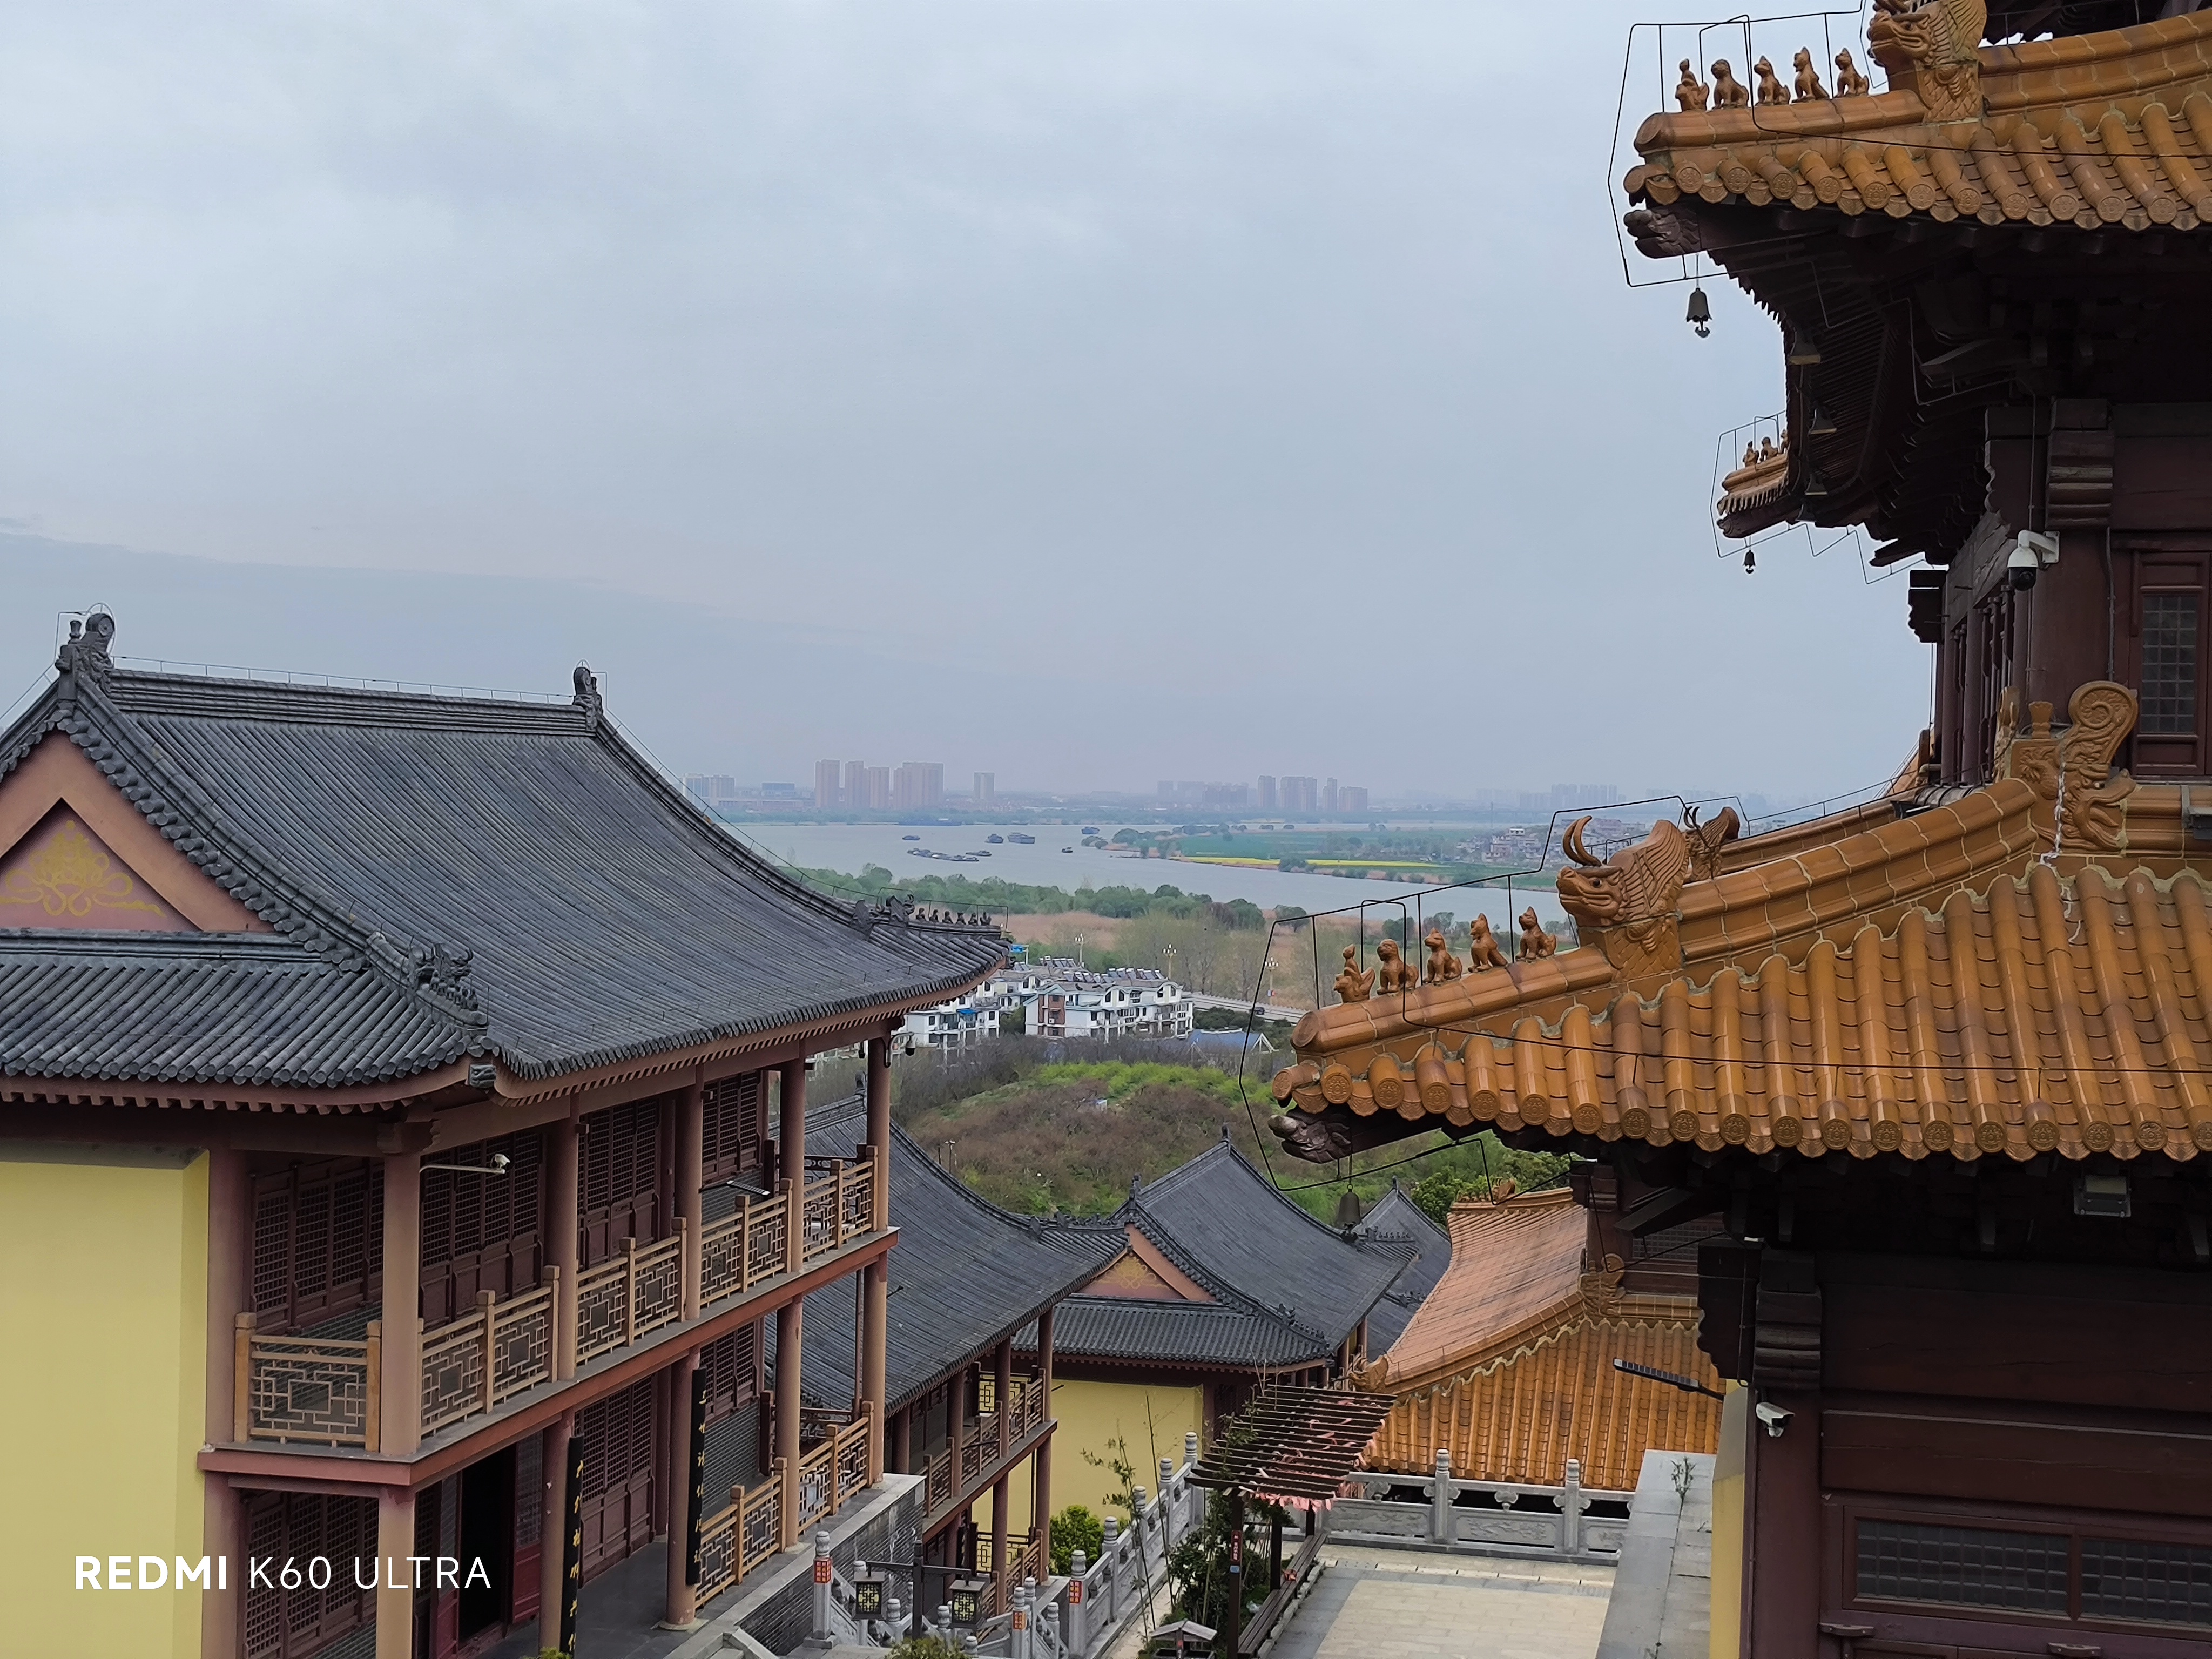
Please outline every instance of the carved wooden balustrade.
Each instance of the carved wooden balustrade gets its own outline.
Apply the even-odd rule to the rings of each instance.
[[[802,1259],[810,1261],[870,1231],[873,1224],[875,1166],[872,1158],[808,1157],[802,1201]]]
[[[741,1486],[732,1488],[730,1506],[702,1523],[701,1534],[701,1576],[696,1603],[702,1607],[714,1597],[742,1583],[744,1577],[786,1547],[781,1531],[783,1460],[776,1459],[767,1480],[750,1489]]]
[[[732,1214],[707,1224],[702,1231],[701,1302],[702,1308],[746,1291],[788,1269],[788,1198],[781,1194],[764,1198],[744,1197]]]
[[[868,1486],[869,1415],[866,1413],[836,1428],[800,1457],[797,1474],[797,1535],[802,1537],[817,1522],[837,1511],[849,1498]]]
[[[422,1350],[422,1430],[426,1435],[492,1408],[512,1395],[551,1378],[554,1310],[557,1301],[559,1268],[549,1266],[544,1284],[501,1302],[491,1291],[479,1291],[475,1311],[425,1337]]]
[[[579,1274],[576,1308],[576,1359],[579,1364],[635,1341],[638,1336],[677,1321],[682,1315],[683,1265],[686,1219],[678,1216],[672,1236],[641,1247],[635,1238],[625,1238],[619,1251]]]
[[[348,1340],[260,1334],[255,1331],[255,1316],[249,1312],[235,1316],[234,1433],[237,1443],[263,1440],[361,1447],[370,1453],[378,1450],[380,1409],[381,1322],[369,1322],[365,1340]]]
[[[1040,1431],[1046,1421],[1047,1392],[1030,1379],[1016,1378],[1011,1410],[1004,1414],[994,1412],[980,1415],[965,1425],[957,1480],[950,1445],[923,1465],[925,1513],[933,1518],[976,1489],[1013,1449]],[[996,1380],[987,1376],[987,1386]]]

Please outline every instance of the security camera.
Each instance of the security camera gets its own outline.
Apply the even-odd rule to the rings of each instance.
[[[1761,1402],[1755,1406],[1755,1417],[1770,1437],[1778,1439],[1792,1419],[1793,1413],[1770,1403]]]
[[[489,1161],[490,1167],[495,1172],[504,1173],[509,1166],[511,1161],[508,1156],[503,1153],[495,1152],[490,1155]]]
[[[2058,555],[2057,538],[2046,533],[2029,532],[2021,533],[2006,562],[2010,585],[2014,591],[2026,592],[2033,586],[2041,570],[2055,564]]]

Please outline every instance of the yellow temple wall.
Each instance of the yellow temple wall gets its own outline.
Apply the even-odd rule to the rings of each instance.
[[[14,1498],[0,1510],[0,1659],[52,1659],[58,1655],[130,1654],[136,1659],[196,1659],[201,1650],[203,1590],[175,1589],[179,1557],[198,1567],[204,1543],[203,1488],[195,1458],[205,1438],[208,1158],[199,1155],[100,1152],[0,1142],[0,1331],[7,1332],[8,1358],[0,1364],[0,1420],[12,1425],[7,1484]],[[79,1588],[78,1557],[97,1557],[100,1589]],[[159,1558],[163,1587],[135,1588]]]
[[[1202,1431],[1204,1391],[1197,1387],[1177,1388],[1054,1378],[1052,1405],[1058,1425],[1053,1442],[1052,1501],[1055,1511],[1079,1503],[1101,1517],[1121,1513],[1108,1501],[1119,1483],[1104,1467],[1093,1467],[1082,1455],[1086,1451],[1103,1461],[1112,1456],[1109,1443],[1117,1437],[1126,1441],[1129,1462],[1138,1468],[1134,1481],[1156,1496],[1158,1460],[1164,1456],[1182,1466],[1186,1432]],[[1009,1503],[1016,1517],[1029,1513],[1019,1499]]]

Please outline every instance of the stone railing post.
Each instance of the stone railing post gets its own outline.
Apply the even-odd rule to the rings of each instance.
[[[1080,1652],[1085,1620],[1084,1605],[1085,1582],[1089,1566],[1086,1553],[1077,1548],[1072,1553],[1063,1644],[1071,1654]],[[1102,1559],[1107,1553],[1102,1548]]]
[[[1453,1486],[1450,1454],[1447,1448],[1439,1447],[1436,1452],[1431,1486],[1431,1501],[1430,1522],[1430,1538],[1432,1542],[1449,1543],[1453,1541]]]
[[[1582,1548],[1582,1516],[1588,1502],[1582,1490],[1581,1466],[1578,1459],[1570,1458],[1566,1464],[1565,1489],[1559,1501],[1562,1512],[1562,1546],[1564,1553],[1571,1556],[1579,1553]]]
[[[815,1554],[813,1568],[811,1640],[826,1648],[835,1641],[831,1616],[832,1594],[832,1568],[829,1536],[826,1531],[818,1531],[815,1536]]]
[[[1164,1548],[1172,1547],[1176,1534],[1176,1496],[1173,1480],[1175,1473],[1170,1460],[1164,1458],[1159,1461],[1159,1476],[1158,1498],[1162,1511],[1164,1532]]]
[[[1187,1431],[1184,1439],[1184,1461],[1186,1468],[1193,1468],[1198,1463],[1200,1454],[1199,1436],[1196,1431]]]
[[[1108,1516],[1103,1525],[1102,1559],[1109,1565],[1104,1578],[1106,1601],[1104,1614],[1107,1626],[1110,1628],[1118,1618],[1120,1603],[1118,1592],[1119,1568],[1117,1545],[1120,1534],[1119,1517]]]

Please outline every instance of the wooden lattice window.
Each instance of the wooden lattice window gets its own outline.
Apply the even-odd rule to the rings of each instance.
[[[427,1326],[437,1326],[472,1310],[477,1292],[487,1289],[503,1299],[538,1282],[542,1251],[543,1159],[541,1135],[532,1131],[458,1147],[438,1154],[436,1162],[465,1170],[487,1168],[496,1153],[510,1159],[504,1175],[483,1175],[428,1168],[422,1174],[422,1315]]]
[[[381,1164],[366,1160],[337,1160],[296,1165],[257,1176],[254,1185],[252,1239],[252,1304],[259,1329],[273,1332],[297,1330],[339,1316],[377,1298],[382,1255],[383,1185]]]
[[[710,1425],[737,1413],[752,1402],[759,1386],[752,1326],[747,1326],[701,1348],[700,1368],[707,1375],[707,1417]]]
[[[659,1237],[660,1206],[659,1197],[660,1100],[652,1099],[610,1109],[582,1119],[580,1157],[581,1243],[585,1264],[595,1263],[617,1249],[625,1237],[648,1242]]]
[[[246,1534],[249,1558],[242,1606],[244,1659],[305,1659],[372,1621],[374,1592],[359,1589],[356,1563],[373,1563],[376,1552],[374,1500],[309,1494],[258,1493],[247,1499]],[[301,1584],[283,1589],[280,1574],[287,1559],[300,1566]],[[326,1575],[309,1563],[328,1561],[327,1583],[319,1587],[308,1580]],[[253,1562],[267,1563],[259,1577],[267,1585],[258,1584],[251,1570]],[[372,1577],[365,1565],[359,1577]]]
[[[2163,549],[2136,554],[2136,586],[2130,639],[2140,702],[2130,763],[2134,772],[2143,776],[2203,776],[2208,769],[2206,703],[2212,668],[2206,652],[2204,604],[2207,574],[2206,555]]]
[[[709,1186],[761,1168],[763,1077],[758,1072],[719,1080],[705,1086],[702,1125],[702,1181]]]

